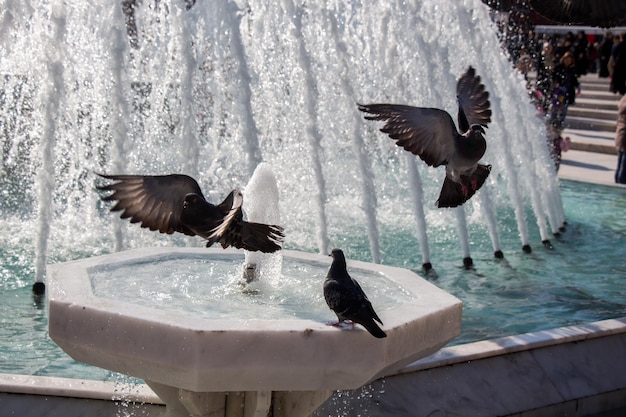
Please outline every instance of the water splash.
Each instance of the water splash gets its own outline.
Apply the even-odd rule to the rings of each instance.
[[[59,120],[59,109],[65,88],[64,72],[65,48],[63,40],[66,30],[66,18],[63,9],[57,5],[50,10],[51,32],[49,42],[52,46],[51,50],[46,52],[48,56],[46,61],[48,88],[41,89],[41,101],[45,110],[44,114],[42,138],[40,145],[40,150],[42,165],[37,177],[38,193],[38,209],[37,213],[38,225],[38,234],[35,264],[35,279],[37,283],[43,282],[48,249],[48,242],[53,211],[53,195],[55,176],[54,153],[57,134],[57,127]]]
[[[468,267],[472,265],[472,260],[470,255],[469,238],[467,222],[465,211],[463,206],[459,206],[454,209],[457,221],[457,228],[458,234],[463,256],[463,261],[465,266]]]
[[[269,224],[280,224],[279,203],[279,189],[274,175],[270,166],[264,162],[258,165],[244,191],[244,196],[243,209],[248,221]],[[248,274],[246,281],[252,281],[259,277],[262,279],[278,279],[282,266],[282,255],[280,251],[276,253],[270,253],[252,252],[246,251],[244,268],[250,272],[243,272]]]
[[[499,247],[499,217],[513,211],[522,244],[530,246],[534,219],[543,239],[560,229],[564,220],[558,187],[544,140],[545,132],[531,105],[519,105],[526,95],[521,77],[516,76],[501,49],[486,6],[479,0],[441,2],[429,0],[400,5],[376,1],[364,8],[359,2],[304,3],[288,0],[263,4],[252,0],[240,2],[207,2],[184,7],[178,2],[141,3],[126,11],[117,3],[51,3],[49,7],[33,7],[26,2],[1,9],[0,71],[4,74],[0,115],[6,134],[2,136],[3,221],[20,221],[25,234],[38,243],[28,250],[38,254],[38,279],[42,278],[46,258],[65,259],[129,247],[189,244],[184,236],[162,236],[122,222],[108,214],[93,189],[93,172],[161,174],[181,171],[197,177],[208,200],[217,201],[233,188],[243,188],[261,161],[272,165],[281,195],[278,210],[287,233],[286,248],[325,252],[331,245],[346,248],[350,257],[383,263],[396,248],[384,231],[400,228],[415,231],[423,263],[430,262],[432,245],[449,234],[455,211],[434,208],[444,171],[429,168],[397,147],[359,114],[355,102],[392,102],[443,108],[456,115],[455,88],[457,76],[473,64],[491,94],[494,119],[487,132],[488,148],[483,160],[494,167],[482,191],[465,205],[468,234],[487,228],[495,251]],[[49,51],[63,52],[57,59]]]
[[[481,209],[484,214],[494,252],[496,257],[500,257],[502,252],[501,247],[499,233],[498,234],[496,215],[494,210],[494,206],[489,189],[490,188],[486,187],[477,193],[481,203]]]
[[[317,110],[319,100],[316,82],[312,75],[312,65],[310,55],[306,47],[302,30],[302,19],[305,12],[302,7],[298,7],[294,8],[290,2],[285,2],[287,13],[293,16],[294,36],[299,42],[299,61],[301,64],[307,86],[304,90],[304,96],[307,112],[309,119],[309,124],[306,130],[309,140],[310,152],[317,190],[318,230],[318,246],[320,254],[326,254],[330,253],[329,244],[327,220],[325,208],[326,196],[326,187],[322,169],[321,152],[322,136],[318,125]]]
[[[409,170],[409,186],[412,193],[417,235],[422,255],[422,265],[425,270],[429,270],[431,268],[430,251],[428,243],[426,219],[425,217],[423,197],[423,187],[420,175],[416,165],[416,159],[411,155],[407,155]]]

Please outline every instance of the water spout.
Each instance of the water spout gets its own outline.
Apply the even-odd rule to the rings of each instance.
[[[63,56],[64,46],[63,41],[66,29],[66,21],[63,9],[57,6],[51,10],[52,33],[50,37],[50,43],[54,46],[49,52],[47,65],[48,87],[41,90],[41,100],[45,109],[43,133],[40,148],[42,167],[37,178],[39,194],[37,218],[38,222],[38,232],[35,265],[35,283],[43,283],[44,279],[53,206],[52,198],[55,178],[54,153],[56,142],[60,102],[65,89]],[[38,292],[42,291],[40,284],[33,288]]]
[[[322,168],[321,155],[321,151],[322,135],[318,126],[317,108],[319,98],[317,93],[318,89],[313,74],[313,70],[310,55],[305,44],[305,39],[302,30],[302,20],[304,12],[303,8],[295,6],[290,2],[285,2],[288,14],[292,16],[294,37],[298,40],[299,61],[303,71],[306,83],[304,90],[305,106],[307,111],[308,121],[308,125],[306,129],[312,162],[312,166],[317,187],[316,203],[318,216],[318,227],[317,236],[319,253],[324,254],[329,254],[329,244],[327,218],[325,206],[327,198],[326,191],[326,186]]]
[[[239,85],[239,93],[241,96],[239,102],[242,106],[243,117],[244,119],[242,126],[248,158],[248,170],[251,176],[258,164],[262,161],[261,150],[259,145],[258,130],[252,106],[251,76],[248,67],[248,63],[240,29],[244,11],[239,10],[235,3],[230,3],[225,17],[230,27],[231,35],[231,49],[235,59],[237,60],[237,77]]]
[[[381,263],[380,241],[377,218],[376,219],[377,201],[372,170],[362,137],[361,119],[355,110],[351,123],[353,127],[351,134],[354,152],[359,166],[363,190],[362,197],[362,208],[366,214],[368,235],[371,255],[374,263]],[[350,81],[350,68],[348,61],[347,49],[344,43],[341,39],[339,31],[340,30],[338,21],[332,14],[328,14],[328,18],[331,24],[331,31],[339,57],[341,64],[341,85],[345,95],[351,99],[352,103],[357,103],[356,96]]]
[[[473,265],[473,261],[470,255],[469,240],[469,236],[467,223],[465,211],[463,206],[459,206],[454,209],[457,221],[457,228],[458,234],[463,256],[463,264],[467,269]]]
[[[126,142],[130,131],[126,115],[131,113],[125,92],[124,86],[128,85],[130,81],[126,78],[128,57],[128,41],[124,25],[125,21],[121,4],[116,1],[113,5],[113,23],[110,30],[111,49],[109,65],[113,80],[112,109],[110,113],[111,123],[111,132],[113,145],[111,150],[112,156],[112,172],[117,173],[126,172],[126,163],[125,158],[127,146]],[[121,251],[123,247],[122,221],[113,222],[114,251]]]
[[[423,187],[420,175],[416,165],[417,162],[414,156],[407,154],[407,158],[409,169],[409,187],[412,194],[417,236],[422,256],[422,268],[427,272],[432,269],[432,264],[430,260],[430,250],[428,244],[427,229],[423,201]]]
[[[494,205],[490,194],[489,187],[484,186],[477,195],[480,200],[480,207],[484,215],[488,229],[495,257],[498,258],[503,258],[503,254],[500,243],[500,239],[497,227],[496,215],[494,209]]]
[[[199,149],[193,104],[194,100],[193,94],[195,69],[199,64],[193,52],[194,33],[189,30],[196,28],[198,16],[194,11],[187,11],[183,2],[178,2],[177,7],[174,8],[174,14],[181,31],[179,39],[179,46],[182,56],[181,85],[180,84],[181,96],[181,119],[182,126],[179,130],[181,148],[183,156],[182,171],[187,174],[195,178],[198,174]]]
[[[248,221],[269,224],[280,224],[279,203],[279,190],[276,179],[268,163],[261,163],[256,168],[244,191],[243,209]],[[253,252],[245,251],[244,271],[243,275],[247,283],[254,281],[260,277],[273,278],[280,276],[282,264],[282,252],[270,253]]]

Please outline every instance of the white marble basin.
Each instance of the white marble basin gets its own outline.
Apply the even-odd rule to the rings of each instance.
[[[160,256],[194,257],[231,256],[244,261],[243,252],[201,248],[153,248],[135,250],[57,264],[48,266],[49,332],[52,339],[74,359],[156,383],[195,392],[286,391],[313,391],[357,388],[371,380],[434,352],[460,333],[461,305],[459,300],[407,270],[348,260],[348,270],[359,280],[358,270],[372,270],[403,288],[411,296],[394,306],[378,311],[388,337],[378,340],[358,326],[353,330],[345,330],[326,325],[326,321],[336,320],[330,309],[325,321],[294,318],[281,320],[213,318],[180,311],[170,311],[166,302],[156,302],[153,307],[96,296],[89,274],[103,265],[126,264]],[[321,295],[323,280],[331,259],[326,256],[283,250],[283,258],[320,265],[320,274],[310,278],[318,281]],[[204,285],[212,285],[208,276]]]

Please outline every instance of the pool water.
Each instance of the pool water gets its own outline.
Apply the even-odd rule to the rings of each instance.
[[[247,285],[242,277],[243,273],[244,256],[230,257],[173,254],[166,256],[156,256],[125,262],[102,265],[87,270],[95,296],[102,298],[153,308],[167,304],[168,311],[184,313],[198,318],[246,320],[286,320],[301,319],[321,322],[336,320],[336,316],[327,308],[321,288],[328,271],[331,259],[324,263],[274,257],[265,261],[281,263],[280,274],[260,274],[257,280]],[[356,277],[371,301],[376,303],[376,311],[380,313],[394,307],[399,303],[406,304],[416,302],[416,297],[380,272],[351,268],[351,274]]]
[[[429,233],[434,272],[425,277],[463,301],[462,334],[451,343],[457,344],[611,318],[626,316],[626,189],[561,181],[561,189],[567,221],[566,231],[552,240],[552,248],[542,247],[539,232],[531,227],[533,253],[522,253],[513,213],[506,210],[497,213],[505,259],[495,259],[489,238],[484,228],[470,221],[471,253],[475,267],[464,269],[454,224]],[[33,279],[32,252],[5,236],[0,252],[0,360],[0,373],[9,373],[97,379],[116,379],[118,374],[72,361],[48,336],[46,300],[34,299],[31,290]],[[381,244],[384,264],[412,269],[423,275],[417,242],[411,230],[396,224],[381,224]],[[337,232],[333,239],[349,258],[368,261],[369,252],[366,231],[352,227],[349,232]],[[73,258],[94,255],[83,248],[83,252],[72,254]],[[324,276],[312,277],[320,287]],[[288,248],[315,252],[315,248],[294,248]],[[185,285],[203,285],[200,280]],[[353,276],[358,279],[361,272],[354,271]]]

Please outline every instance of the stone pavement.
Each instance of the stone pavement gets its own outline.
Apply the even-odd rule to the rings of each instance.
[[[572,149],[562,154],[561,165],[558,174],[559,179],[580,181],[590,183],[615,186],[626,187],[626,185],[615,184],[614,179],[614,175],[617,164],[617,156],[605,153],[589,152]]]
[[[581,93],[576,100],[576,104],[570,107],[568,111],[568,116],[565,122],[566,127],[563,133],[563,137],[569,136],[571,140],[570,150],[562,153],[561,166],[558,175],[561,179],[581,181],[591,183],[624,187],[614,183],[614,175],[617,164],[617,159],[614,142],[619,96],[609,92],[609,79],[599,79],[597,74],[589,74],[581,77]]]

